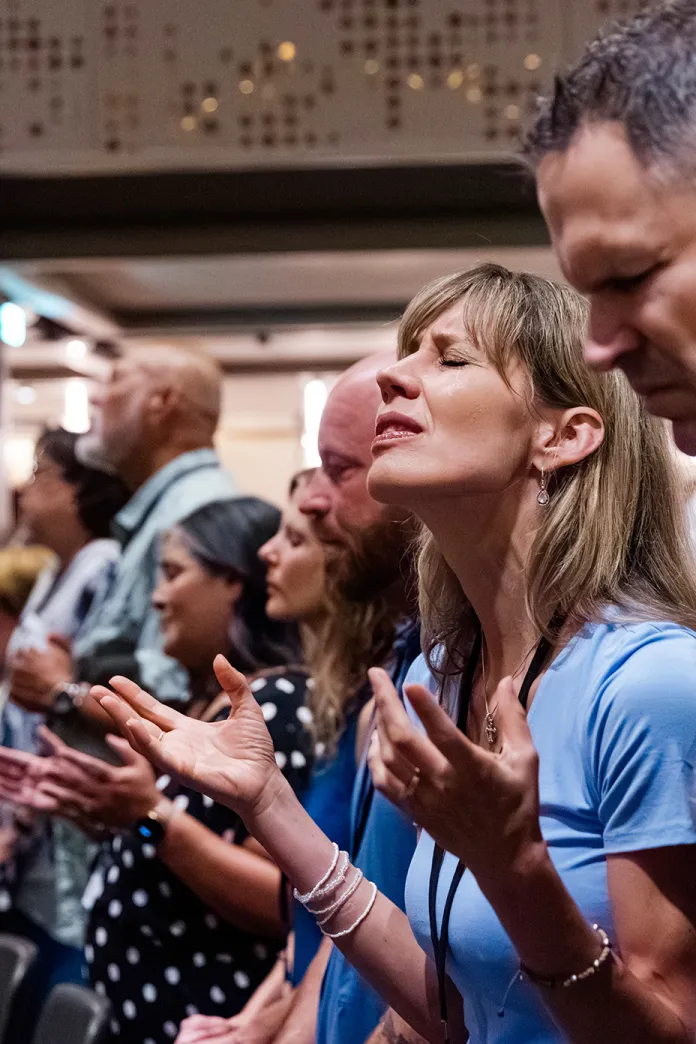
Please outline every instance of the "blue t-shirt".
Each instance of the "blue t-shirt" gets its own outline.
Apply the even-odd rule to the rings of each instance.
[[[561,878],[588,922],[598,922],[613,937],[613,919],[607,884],[606,859],[609,854],[696,843],[696,832],[691,809],[694,758],[696,754],[696,634],[672,623],[587,624],[560,653],[541,680],[527,720],[539,755],[540,817],[542,832]],[[482,894],[470,872],[462,877],[452,908],[449,935],[448,973],[463,996],[466,1024],[473,1044],[560,1044],[568,1040],[549,1017],[538,990],[526,980],[515,979],[519,958],[492,908]],[[414,932],[424,950],[432,956],[428,911],[428,886],[433,850],[432,839],[423,831],[410,869],[406,889],[407,912]],[[437,904],[439,919],[458,860],[446,853],[439,881]],[[422,660],[420,681],[428,685],[431,676]],[[506,991],[514,979],[500,1017]]]
[[[416,830],[412,821],[372,787],[369,769],[363,752],[354,787],[351,808],[351,858],[353,863],[362,870],[366,878],[376,884],[380,892],[403,910],[405,881],[416,843]],[[386,1008],[385,1002],[346,959],[338,948],[334,947],[328,962],[323,981],[317,1021],[316,1044],[363,1044],[376,1027]],[[391,671],[393,681],[399,693],[410,678],[410,667],[420,652],[420,638],[418,626],[413,625],[403,631],[395,644],[396,658]]]

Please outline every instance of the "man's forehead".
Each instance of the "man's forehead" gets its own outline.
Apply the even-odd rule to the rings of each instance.
[[[663,231],[664,221],[663,205],[665,189],[657,184],[640,165],[624,140],[600,129],[584,131],[566,152],[550,154],[541,162],[538,173],[539,202],[547,221],[553,244],[564,272],[577,284],[581,284],[584,271],[593,268],[598,259],[610,256],[612,263],[619,264],[625,259],[633,263],[640,252],[648,254]]]

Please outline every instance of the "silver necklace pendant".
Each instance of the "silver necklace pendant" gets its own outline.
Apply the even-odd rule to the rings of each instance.
[[[492,712],[487,712],[485,719],[485,733],[488,744],[491,749],[494,747],[498,736],[498,730],[496,726]]]

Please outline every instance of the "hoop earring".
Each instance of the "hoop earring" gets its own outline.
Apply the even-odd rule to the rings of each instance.
[[[538,504],[543,507],[547,507],[550,501],[550,496],[547,489],[547,481],[545,471],[542,467],[541,471],[540,482],[540,488],[536,499]]]

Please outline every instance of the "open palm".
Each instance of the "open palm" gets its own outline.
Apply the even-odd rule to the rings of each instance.
[[[113,719],[133,747],[160,769],[174,775],[189,786],[232,808],[242,816],[260,811],[275,791],[275,786],[282,777],[275,761],[273,745],[260,708],[244,676],[234,669],[220,654],[214,662],[215,673],[222,688],[230,700],[231,710],[226,721],[204,722],[186,716],[162,704],[130,680],[120,677],[111,678],[110,684],[114,692],[98,685],[91,690],[93,696]]]

